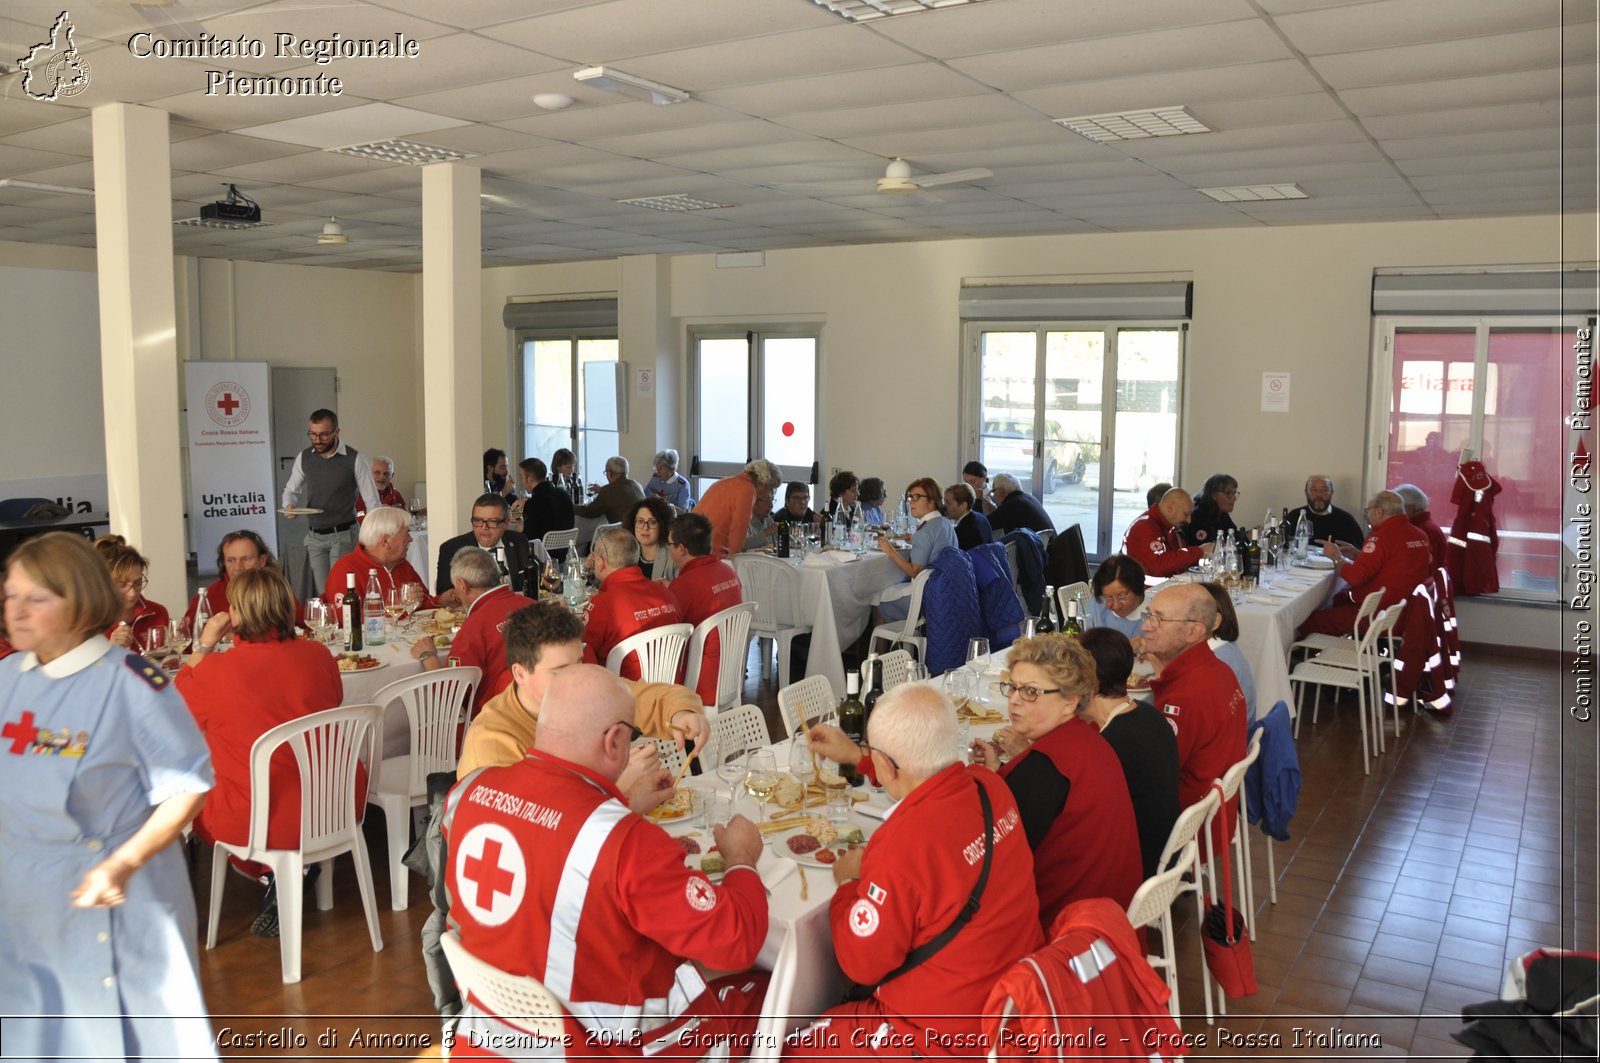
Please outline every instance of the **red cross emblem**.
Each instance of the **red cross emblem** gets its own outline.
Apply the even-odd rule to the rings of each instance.
[[[229,392],[225,392],[216,404],[226,415],[230,416],[242,404]]]
[[[33,743],[39,732],[33,724],[33,712],[25,711],[18,722],[7,722],[0,730],[0,739],[10,739],[12,743],[9,753],[22,755]]]
[[[511,832],[500,824],[484,823],[471,828],[463,839],[455,861],[456,889],[462,906],[483,926],[497,926],[509,920],[521,904],[527,883],[526,867],[521,849]]]
[[[715,908],[716,901],[716,891],[707,881],[692,876],[686,882],[686,901],[695,911],[708,912]]]
[[[852,907],[849,914],[849,925],[852,933],[859,937],[867,937],[873,934],[879,926],[880,918],[877,908],[866,899],[860,899]]]

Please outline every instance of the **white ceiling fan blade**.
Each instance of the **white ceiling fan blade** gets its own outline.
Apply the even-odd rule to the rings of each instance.
[[[946,173],[938,174],[919,175],[915,179],[916,183],[923,188],[935,187],[950,184],[982,180],[993,176],[993,171],[979,167]]]
[[[943,198],[925,191],[919,190],[914,193],[914,198],[926,205],[942,205],[946,202]]]

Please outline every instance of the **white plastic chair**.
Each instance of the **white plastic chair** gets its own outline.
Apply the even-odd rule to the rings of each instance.
[[[549,554],[559,550],[571,550],[576,544],[579,531],[575,528],[559,531],[551,531],[544,534],[540,540]]]
[[[620,641],[608,654],[605,668],[620,675],[623,662],[629,655],[636,655],[639,667],[639,677],[642,682],[676,683],[685,648],[693,629],[692,625],[682,623],[659,626]]]
[[[1067,614],[1067,603],[1075,599],[1080,592],[1086,596],[1086,601],[1092,594],[1090,583],[1080,581],[1064,585],[1055,590],[1058,611],[1064,625]],[[1080,625],[1084,619],[1080,613]]]
[[[338,707],[313,714],[273,727],[256,740],[250,752],[250,823],[248,841],[242,845],[219,842],[214,845],[206,949],[216,945],[229,854],[270,866],[276,879],[283,983],[300,982],[303,911],[302,875],[306,864],[320,863],[324,865],[315,887],[318,910],[332,908],[332,858],[345,852],[352,853],[373,950],[383,950],[372,873],[362,830],[356,792],[358,764],[366,762],[370,778],[377,775],[382,763],[378,735],[381,712],[377,704]],[[274,753],[283,745],[291,749],[299,770],[301,807],[300,846],[296,849],[269,849],[267,845],[271,803],[270,764]]]
[[[779,559],[753,553],[739,553],[730,559],[740,578],[745,602],[757,606],[749,628],[754,638],[771,638],[776,646],[779,687],[788,683],[790,675],[790,658],[792,642],[797,635],[810,633],[811,625],[799,621],[797,611],[797,572],[790,564]]]
[[[913,659],[907,650],[894,650],[878,657],[882,673],[883,687],[885,691],[909,681]]]
[[[409,871],[402,860],[410,842],[412,809],[425,808],[428,800],[426,779],[429,774],[455,771],[459,755],[458,737],[481,679],[481,669],[474,667],[453,667],[407,677],[381,688],[373,699],[386,713],[392,703],[400,700],[407,715],[410,735],[407,755],[386,758],[368,787],[367,802],[381,808],[385,817],[390,869],[392,909],[399,911],[408,907]]]
[[[676,776],[684,761],[685,757],[684,751],[678,747],[675,741],[670,739],[663,739],[641,738],[636,745],[653,742],[657,747],[661,767]]]
[[[785,737],[791,737],[804,728],[808,729],[822,717],[836,709],[837,703],[831,683],[826,676],[814,675],[779,690],[777,698],[780,714],[785,730]]]
[[[1320,652],[1330,649],[1353,644],[1356,640],[1356,635],[1343,636],[1314,632],[1291,644],[1290,651],[1291,659],[1296,651]],[[1380,588],[1365,597],[1360,604],[1352,632],[1362,632],[1367,622],[1378,609],[1386,588]]]
[[[772,743],[764,714],[758,706],[746,704],[717,714],[710,719],[711,734],[709,748],[712,752],[701,757],[702,767],[709,771],[729,759],[727,755],[730,750],[764,748]],[[715,757],[715,763],[708,763],[708,755]]]
[[[1386,752],[1383,730],[1383,706],[1386,700],[1392,706],[1395,738],[1399,738],[1399,710],[1394,666],[1396,658],[1394,630],[1402,617],[1406,603],[1397,603],[1381,611],[1371,621],[1371,638],[1365,661],[1362,656],[1361,643],[1353,640],[1339,640],[1341,644],[1325,650],[1311,659],[1318,665],[1362,671],[1364,667],[1372,685],[1368,694],[1373,710],[1377,752]],[[1388,698],[1383,697],[1382,675],[1386,670],[1388,674],[1389,685]],[[1380,648],[1380,640],[1387,644],[1387,649]]]
[[[464,1000],[470,996],[490,1014],[510,1020],[517,1027],[555,1042],[563,1035],[565,1010],[560,1000],[535,978],[508,974],[478,958],[466,949],[455,930],[446,930],[441,936],[441,944],[451,972]]]
[[[911,581],[911,591],[907,617],[902,621],[894,621],[880,625],[873,630],[869,644],[870,652],[879,652],[878,644],[882,640],[886,645],[907,644],[915,647],[918,660],[926,660],[926,637],[916,634],[922,624],[921,607],[925,587],[932,574],[932,568],[926,568]]]
[[[1161,955],[1146,955],[1146,961],[1163,973],[1170,990],[1169,1009],[1174,1019],[1181,1019],[1178,993],[1177,960],[1174,941],[1171,908],[1177,897],[1188,888],[1182,876],[1194,868],[1197,857],[1197,843],[1191,839],[1180,851],[1173,866],[1145,880],[1131,899],[1127,911],[1129,922],[1136,928],[1152,926],[1159,928],[1162,946]]]
[[[1322,686],[1357,691],[1359,718],[1363,750],[1363,773],[1370,774],[1369,756],[1376,747],[1369,739],[1368,726],[1373,710],[1368,697],[1377,676],[1376,642],[1379,636],[1378,624],[1369,624],[1356,645],[1357,668],[1353,669],[1320,663],[1317,658],[1303,661],[1294,667],[1289,676],[1291,686],[1296,692],[1295,738],[1298,738],[1300,722],[1304,714],[1299,705],[1304,685],[1310,684],[1316,687],[1312,716],[1314,726],[1319,713]]]
[[[1231,837],[1225,843],[1233,846],[1236,907],[1242,911],[1251,941],[1256,939],[1256,921],[1253,896],[1253,871],[1248,832],[1248,816],[1243,781],[1250,766],[1254,764],[1260,753],[1261,732],[1257,730],[1250,740],[1245,757],[1229,767],[1220,780],[1224,802],[1238,796],[1238,808]],[[1206,825],[1207,850],[1207,865],[1211,875],[1214,900],[1219,897],[1215,880],[1215,861],[1211,846],[1210,817]],[[1213,814],[1213,818],[1220,813],[1220,805]]]
[[[694,627],[688,646],[685,685],[698,691],[705,654],[705,646],[711,632],[717,632],[720,656],[717,684],[713,699],[707,706],[713,709],[727,708],[737,704],[743,692],[744,666],[747,657],[750,629],[757,607],[752,603],[743,603],[715,613]]]
[[[1215,791],[1208,789],[1204,797],[1181,811],[1170,832],[1156,867],[1159,873],[1182,867],[1185,854],[1190,863],[1191,879],[1182,884],[1181,892],[1193,892],[1195,899],[1197,928],[1203,927],[1205,907],[1205,891],[1197,838],[1200,828],[1208,823],[1221,803]],[[1214,1024],[1213,981],[1208,967],[1202,964],[1202,984],[1208,1026]],[[1217,991],[1216,996],[1220,1002],[1223,996]]]

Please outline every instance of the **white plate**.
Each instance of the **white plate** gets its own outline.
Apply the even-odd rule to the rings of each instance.
[[[680,786],[679,793],[686,795],[688,799],[688,809],[680,815],[666,816],[656,816],[654,812],[646,814],[644,818],[668,830],[676,836],[684,836],[700,833],[698,828],[690,830],[675,830],[671,828],[695,825],[700,818],[704,808],[706,794],[686,786]],[[710,842],[702,842],[708,846]]]
[[[828,846],[803,854],[797,854],[790,849],[787,843],[789,838],[806,833],[805,828],[801,826],[777,833],[768,838],[768,844],[775,852],[804,866],[831,869],[834,864],[821,861],[815,858],[822,848],[828,848],[840,853],[847,848],[847,843],[836,841]],[[859,825],[853,822],[844,825],[843,833]],[[863,827],[863,834],[867,833]]]
[[[1316,569],[1329,569],[1333,568],[1335,563],[1330,559],[1325,556],[1308,556],[1306,559],[1294,561],[1294,565],[1298,567]]]
[[[322,514],[324,510],[317,508],[286,507],[279,510],[280,513],[287,516],[301,516]]]
[[[686,837],[693,838],[701,847],[701,853],[685,853],[684,861],[686,866],[695,870],[700,870],[701,860],[715,844],[710,831],[696,829],[679,835],[674,835],[675,838]],[[720,871],[707,874],[708,878],[714,882],[720,880],[724,873]]]
[[[389,667],[391,662],[386,662],[380,660],[378,664],[364,668],[348,670],[340,669],[341,675],[354,675],[365,674],[383,669]],[[342,658],[345,651],[339,650],[333,652],[336,657]],[[368,653],[364,649],[361,653]]]

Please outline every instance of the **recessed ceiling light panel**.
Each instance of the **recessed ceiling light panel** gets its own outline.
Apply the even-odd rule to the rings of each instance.
[[[1144,110],[1055,119],[1057,124],[1090,140],[1104,142],[1212,132],[1182,106],[1171,106]]]
[[[1201,188],[1196,190],[1219,202],[1245,202],[1279,200],[1307,199],[1312,198],[1295,183],[1277,183],[1254,185]]]
[[[669,212],[685,212],[728,208],[736,205],[716,202],[685,194],[676,194],[618,200],[620,204],[631,205]]]
[[[979,2],[983,0],[810,0],[815,4],[851,22],[864,22],[891,16],[910,14]]]
[[[400,139],[392,139],[377,142],[326,149],[332,152],[380,161],[410,165],[425,165],[442,162],[451,162],[477,156],[478,152],[462,151]]]

